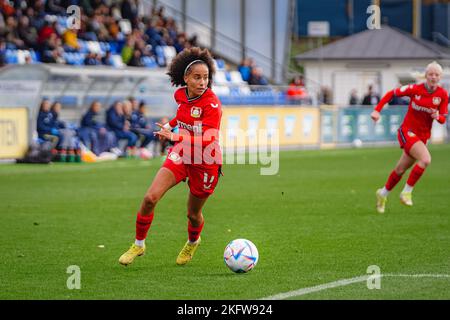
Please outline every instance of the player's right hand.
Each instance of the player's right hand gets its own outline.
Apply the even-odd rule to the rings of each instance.
[[[374,122],[377,122],[380,118],[380,114],[379,112],[375,110],[375,112],[374,110],[371,114],[371,117]]]

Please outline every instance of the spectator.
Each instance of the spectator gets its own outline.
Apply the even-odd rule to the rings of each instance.
[[[84,145],[92,150],[97,156],[104,152],[109,151],[113,148],[116,143],[114,134],[106,129],[105,125],[100,122],[100,113],[102,105],[97,101],[93,101],[89,109],[83,116],[81,121],[81,125],[79,131],[79,136]]]
[[[80,47],[78,43],[78,30],[75,28],[67,28],[64,32],[62,36],[63,41],[65,48],[66,51],[71,52],[77,51],[81,48]]]
[[[157,141],[157,140],[153,133],[152,127],[148,123],[145,113],[146,113],[146,106],[144,102],[141,102],[138,106],[137,110],[133,111],[131,118],[131,129],[139,138],[140,142],[140,147],[143,148],[147,147],[152,141]]]
[[[4,66],[5,62],[6,48],[5,44],[0,38],[0,67]]]
[[[56,34],[57,36],[56,23],[57,22],[51,22],[47,19],[46,19],[43,26],[39,31],[38,36],[38,43],[41,44],[45,43],[46,40],[49,39],[52,34]]]
[[[20,18],[19,23],[18,34],[21,39],[24,43],[26,47],[36,49],[37,51],[38,47],[38,37],[37,30],[32,26],[30,26],[30,21],[28,17],[24,15]]]
[[[320,91],[319,94],[319,102],[323,104],[329,105],[332,104],[332,93],[331,89],[327,86],[322,86]]]
[[[131,22],[135,21],[135,20],[137,16],[137,7],[135,1],[131,0],[123,0],[121,6],[121,15],[123,19],[126,19],[130,21]]]
[[[137,137],[134,133],[130,131],[130,123],[126,120],[123,109],[123,104],[120,102],[116,102],[107,110],[106,123],[108,128],[113,131],[116,137],[117,141],[123,140],[127,140],[127,144],[126,155],[135,155],[135,145],[137,141]]]
[[[250,78],[248,83],[251,85],[260,86],[264,86],[268,85],[268,81],[267,80],[263,75],[263,73],[262,68],[258,67],[254,67],[256,68],[252,68]]]
[[[127,40],[125,46],[122,48],[121,55],[123,63],[128,64],[133,57],[134,53],[135,41],[134,39],[130,34],[127,38]]]
[[[305,88],[303,76],[297,76],[292,79],[292,80],[286,93],[288,98],[291,102],[298,103],[305,102],[308,98],[308,94]]]
[[[53,149],[60,151],[61,150],[62,136],[59,130],[55,121],[54,115],[51,111],[51,104],[49,100],[45,99],[41,102],[39,110],[37,121],[37,130],[39,138],[45,141],[51,141]]]
[[[362,105],[377,105],[380,100],[380,96],[375,93],[374,93],[372,84],[371,86],[370,84],[368,88],[368,92],[364,97],[364,98],[362,102]]]
[[[86,55],[84,62],[85,65],[92,65],[90,66],[97,65],[102,65],[100,57],[97,53],[91,52]]]
[[[18,49],[26,49],[26,47],[25,43],[20,37],[18,29],[18,25],[16,20],[13,16],[9,16],[6,20],[5,33],[6,42],[14,46]]]
[[[249,82],[251,74],[251,68],[250,61],[248,58],[244,58],[241,63],[238,67],[238,70],[241,74],[243,80],[247,82]]]
[[[45,11],[51,14],[56,15],[65,15],[66,13],[66,11],[63,6],[63,1],[61,0],[46,0],[45,3]]]
[[[137,49],[135,49],[133,53],[133,55],[131,59],[130,60],[127,65],[130,66],[136,67],[140,67],[144,66],[144,65],[142,61],[141,55],[141,51]]]
[[[101,58],[101,62],[103,65],[112,66],[114,65],[113,59],[111,51],[106,51],[105,55]]]
[[[349,102],[350,105],[358,105],[359,103],[359,99],[357,95],[357,91],[356,89],[352,89],[350,93]]]
[[[41,51],[42,61],[48,63],[65,63],[65,59],[63,57],[63,51],[61,39],[57,37],[56,33],[52,33],[45,41],[41,47]]]
[[[75,149],[78,149],[78,141],[75,130],[68,127],[65,122],[61,121],[59,118],[62,106],[60,102],[54,102],[51,108],[51,112],[53,116],[53,121],[54,125],[59,131],[61,137],[60,148],[62,151],[66,150],[71,153],[73,153]]]

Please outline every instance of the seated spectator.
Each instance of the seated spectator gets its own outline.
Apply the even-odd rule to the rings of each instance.
[[[52,33],[45,41],[41,47],[41,50],[42,62],[49,63],[65,63],[65,59],[63,57],[63,50],[62,46],[61,39],[57,37],[56,33]]]
[[[137,67],[141,67],[145,65],[143,64],[141,56],[141,51],[137,49],[134,49],[132,58],[131,58],[127,64],[129,66]]]
[[[134,39],[131,35],[127,37],[127,40],[125,46],[122,48],[121,55],[123,63],[128,64],[133,57],[134,48],[135,46],[135,41]]]
[[[63,6],[64,5],[64,1],[60,0],[46,0],[45,3],[45,11],[51,14],[56,15],[64,15],[66,14],[66,10],[65,9]]]
[[[144,102],[141,102],[139,105],[137,110],[133,111],[130,122],[131,126],[131,131],[135,133],[139,138],[140,142],[140,147],[143,148],[147,147],[152,141],[156,141],[156,138],[153,133],[152,127],[148,123],[146,116],[146,106]]]
[[[252,68],[250,77],[249,82],[250,85],[268,85],[268,81],[267,80],[264,76],[263,73],[262,68],[258,67],[254,67],[256,68]]]
[[[248,83],[253,87],[249,88],[253,91],[270,91],[271,89],[268,85],[268,81],[264,76],[262,72],[262,68],[258,67],[254,67],[251,71],[250,79]]]
[[[110,151],[116,144],[115,135],[111,132],[107,130],[104,124],[100,122],[101,103],[95,100],[91,105],[89,109],[83,116],[81,121],[81,125],[79,129],[79,136],[84,145],[93,151],[97,156],[104,152]]]
[[[126,154],[130,156],[135,154],[135,146],[137,141],[137,137],[134,133],[130,131],[130,123],[126,120],[123,109],[123,105],[120,101],[116,102],[107,110],[106,119],[107,128],[112,131],[113,131],[116,137],[117,141],[123,140],[127,140],[127,145]]]
[[[6,42],[14,46],[18,49],[27,49],[27,47],[24,41],[20,38],[17,21],[16,20],[13,16],[9,16],[6,20],[6,24],[4,32],[5,34],[5,38]]]
[[[4,42],[0,39],[0,67],[4,66],[6,57],[6,46]]]
[[[62,148],[62,136],[56,123],[54,115],[51,111],[51,104],[48,99],[44,99],[41,103],[37,119],[37,128],[38,136],[41,140],[48,141],[52,142],[53,153],[60,152]]]
[[[368,93],[364,96],[363,102],[362,100],[362,105],[377,105],[380,100],[380,96],[376,94],[373,90],[373,86],[371,85],[369,85],[368,89]]]
[[[112,55],[111,51],[106,51],[105,56],[102,57],[102,64],[106,66],[113,66],[114,64]]]
[[[65,48],[66,51],[71,52],[77,51],[81,48],[80,47],[78,43],[78,37],[77,33],[78,33],[77,29],[73,28],[67,28],[64,32],[62,36],[63,41]]]
[[[28,17],[26,16],[22,16],[19,21],[18,33],[19,37],[23,40],[26,47],[28,48],[32,48],[36,50],[38,49],[38,36],[37,31],[34,27],[30,25],[30,21]]]
[[[241,63],[238,67],[238,70],[241,74],[243,80],[247,82],[249,82],[251,74],[251,66],[250,61],[248,58],[244,58]]]
[[[102,64],[100,58],[98,54],[93,52],[91,52],[86,55],[84,62],[85,65],[100,65]]]
[[[70,128],[66,123],[60,120],[59,117],[62,106],[60,102],[54,102],[51,107],[51,111],[53,118],[54,125],[58,130],[60,134],[61,138],[60,148],[60,152],[63,156],[66,150],[69,155],[75,154],[75,150],[79,150],[79,145],[75,130]]]

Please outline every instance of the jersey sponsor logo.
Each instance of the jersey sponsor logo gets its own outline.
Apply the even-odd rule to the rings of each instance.
[[[439,97],[433,97],[433,98],[432,100],[434,105],[439,105],[441,101],[441,98]]]
[[[191,108],[191,117],[196,118],[200,118],[202,111],[203,110],[199,107],[195,107],[195,106]]]
[[[181,121],[177,120],[177,125],[178,123],[179,128],[181,128],[197,133],[202,133],[202,126],[201,122],[194,122],[199,124],[195,125],[193,125],[187,124]]]
[[[216,104],[211,103],[211,107],[214,108],[218,108],[219,104],[218,103]]]
[[[405,92],[408,88],[412,88],[412,85],[404,85],[406,86],[402,86],[400,89],[401,92]]]
[[[414,110],[422,112],[426,112],[431,114],[432,113],[436,111],[427,107],[425,107],[418,105],[414,102],[412,102],[411,106]]]
[[[174,152],[171,152],[168,156],[168,158],[174,162],[178,162],[181,158],[179,154]]]

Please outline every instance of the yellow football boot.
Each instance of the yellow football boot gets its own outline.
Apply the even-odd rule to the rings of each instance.
[[[376,207],[378,213],[383,213],[385,212],[385,208],[387,200],[387,197],[382,196],[381,193],[381,189],[378,189],[376,192],[376,196],[377,200]]]
[[[400,200],[403,204],[407,206],[411,206],[413,205],[412,198],[412,193],[410,192],[401,192],[400,195]]]
[[[201,241],[200,236],[199,239],[194,243],[190,243],[189,240],[186,243],[183,248],[180,252],[176,260],[177,265],[183,265],[187,263],[191,260]]]
[[[126,266],[132,263],[137,256],[141,256],[144,255],[145,251],[145,246],[141,247],[136,245],[137,244],[132,244],[130,248],[119,258],[119,263]]]

